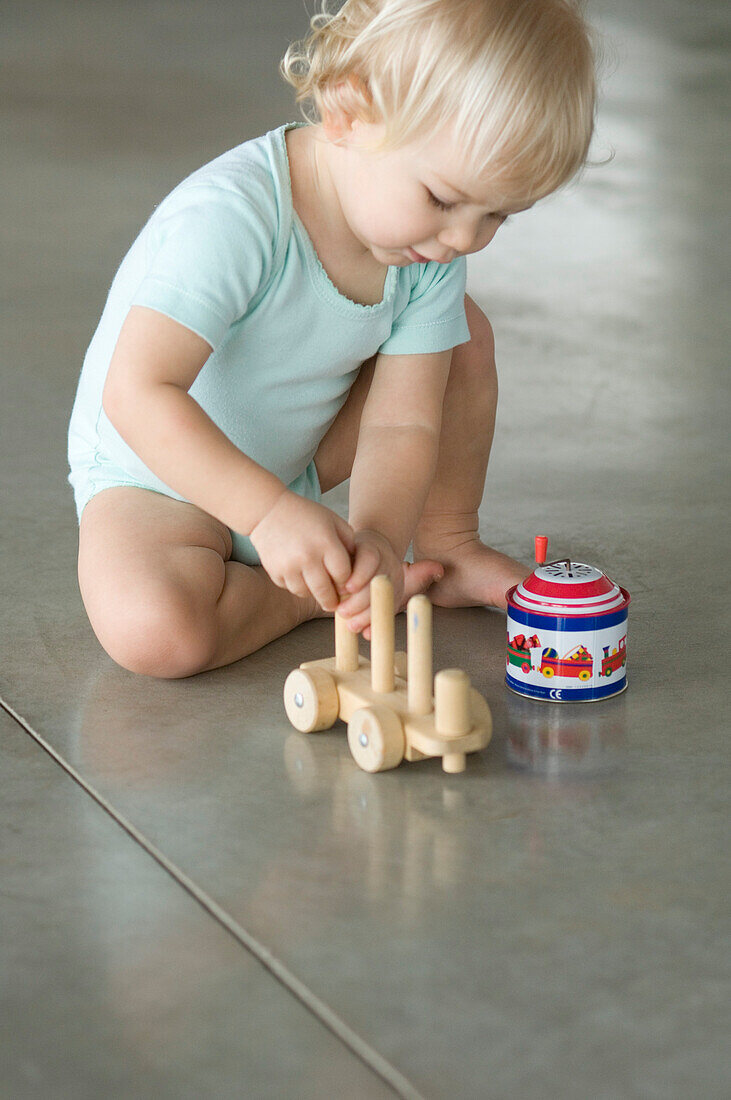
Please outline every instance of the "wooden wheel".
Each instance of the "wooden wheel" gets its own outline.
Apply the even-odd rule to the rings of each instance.
[[[307,670],[297,669],[290,673],[284,685],[284,703],[287,716],[294,727],[301,732],[306,733],[321,731],[331,728],[337,719],[339,710],[339,699],[334,679],[326,670],[314,667]]]
[[[403,728],[399,718],[390,708],[384,705],[361,708],[354,712],[348,724],[348,742],[353,758],[360,768],[371,773],[395,768],[401,763],[405,750],[405,740]]]

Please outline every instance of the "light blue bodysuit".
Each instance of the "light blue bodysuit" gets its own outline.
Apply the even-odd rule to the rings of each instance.
[[[372,306],[355,303],[340,293],[331,282],[293,205],[285,133],[292,123],[232,149],[184,180],[155,210],[120,266],[84,361],[69,428],[69,461],[78,517],[94,494],[113,486],[138,486],[184,500],[150,471],[109,422],[102,407],[102,390],[122,323],[133,304],[155,309],[199,334],[214,349],[189,392],[235,445],[302,495],[317,501],[321,495],[313,460],[318,445],[344,403],[362,363],[377,351],[393,354],[443,351],[470,339],[464,311],[465,259],[446,265],[431,263],[388,268],[382,301]],[[259,560],[249,539],[233,531],[234,558],[253,565]]]

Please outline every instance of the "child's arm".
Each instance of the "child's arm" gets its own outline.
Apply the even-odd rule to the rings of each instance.
[[[275,583],[302,597],[311,593],[326,610],[335,609],[339,592],[350,574],[353,541],[351,528],[330,510],[289,491],[280,479],[240,451],[187,392],[211,353],[211,347],[197,334],[155,310],[133,305],[124,323],[113,355],[103,393],[103,407],[112,424],[145,464],[175,491],[234,530],[251,536],[265,568]]]
[[[451,349],[443,352],[420,355],[379,355],[368,397],[363,411],[350,486],[350,523],[356,534],[356,555],[352,575],[345,589],[355,594],[338,608],[348,618],[368,607],[367,589],[370,579],[379,572],[388,572],[394,582],[397,598],[402,585],[402,561],[422,512],[435,473],[440,433],[442,404],[451,362]]]

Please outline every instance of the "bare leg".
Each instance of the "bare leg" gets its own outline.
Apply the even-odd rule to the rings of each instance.
[[[120,666],[139,674],[169,678],[184,677],[234,662],[283,635],[301,623],[324,614],[312,598],[302,599],[275,585],[261,566],[251,567],[231,559],[231,534],[223,524],[194,506],[148,490],[120,487],[102,491],[87,504],[82,516],[79,545],[79,585],[89,620],[103,648]],[[413,572],[407,584],[407,597],[423,589],[432,581],[424,569]]]
[[[195,507],[147,490],[122,487],[104,490],[90,501],[82,515],[79,551],[79,585],[90,622],[101,644],[115,661],[131,671],[158,677],[181,677],[233,662],[277,638],[315,614],[315,600],[301,599],[274,585],[261,566],[253,568],[231,560],[231,536],[226,526]]]

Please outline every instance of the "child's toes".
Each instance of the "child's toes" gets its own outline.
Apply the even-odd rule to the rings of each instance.
[[[404,563],[404,597],[406,601],[413,595],[424,593],[436,582],[444,576],[444,568],[438,561],[426,559],[413,563],[415,564]]]

